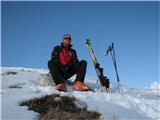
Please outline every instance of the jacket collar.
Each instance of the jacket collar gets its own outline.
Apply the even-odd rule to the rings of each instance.
[[[64,47],[62,41],[61,44],[62,50]],[[70,44],[69,47],[70,50],[73,45]]]

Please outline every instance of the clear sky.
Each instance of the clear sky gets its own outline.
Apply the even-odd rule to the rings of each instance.
[[[159,81],[159,40],[159,2],[125,2],[2,2],[2,66],[15,67],[23,67],[42,68],[47,69],[47,63],[50,58],[51,53],[54,46],[59,44],[62,38],[63,34],[68,33],[72,35],[73,40],[72,42],[80,60],[84,59],[88,61],[87,75],[96,76],[96,74],[87,50],[85,46],[85,42],[86,38],[90,38],[97,58],[104,70],[104,72],[112,81],[116,81],[115,73],[110,56],[105,57],[105,52],[108,46],[113,42],[116,44],[116,50],[117,60],[121,83],[133,87],[145,87],[150,85],[154,81]]]

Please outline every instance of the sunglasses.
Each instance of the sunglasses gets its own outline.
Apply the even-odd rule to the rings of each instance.
[[[71,40],[71,38],[69,37],[67,37],[62,39],[66,40]]]

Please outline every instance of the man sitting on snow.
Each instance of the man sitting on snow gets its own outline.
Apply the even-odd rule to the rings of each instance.
[[[75,50],[70,47],[72,47],[71,42],[71,35],[67,34],[65,34],[62,41],[61,46],[55,46],[51,56],[51,60],[48,61],[48,67],[50,71],[50,73],[52,77],[56,84],[56,89],[60,91],[67,91],[66,85],[67,79],[68,79],[74,75],[76,74],[76,78],[73,84],[73,90],[78,90],[83,91],[90,90],[91,88],[91,87],[83,83],[84,81],[85,76],[86,72],[87,63],[85,60],[79,61],[77,57],[76,51]]]

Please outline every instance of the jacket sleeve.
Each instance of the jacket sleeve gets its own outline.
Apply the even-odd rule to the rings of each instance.
[[[73,58],[74,62],[78,62],[79,61],[78,58],[76,51],[77,50],[73,50],[74,52],[74,60]]]
[[[61,62],[60,62],[58,54],[59,48],[57,45],[56,48],[55,46],[51,54],[51,61],[56,64],[60,66],[62,66]]]

